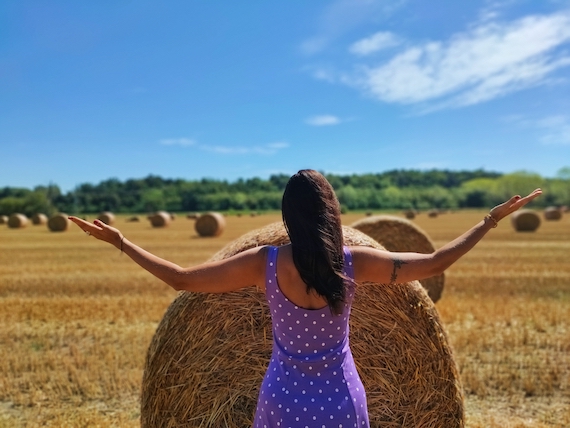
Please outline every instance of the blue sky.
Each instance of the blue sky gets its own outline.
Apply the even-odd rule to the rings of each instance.
[[[70,1],[3,0],[0,4],[0,187],[32,187],[54,183],[67,192],[82,183],[96,183],[111,178],[122,180],[155,174],[167,178],[199,179],[204,177],[231,180],[295,172],[301,168],[312,168],[333,174],[372,173],[395,169],[430,169],[471,170],[479,168],[506,173],[523,170],[551,177],[570,164],[570,1],[345,0],[233,1]]]

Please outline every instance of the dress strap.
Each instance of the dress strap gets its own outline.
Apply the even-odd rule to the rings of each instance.
[[[267,254],[266,271],[265,279],[266,283],[266,290],[273,290],[276,286],[277,281],[276,280],[277,275],[276,266],[276,262],[278,251],[278,247],[274,246],[270,246]]]
[[[344,245],[343,249],[344,253],[344,271],[345,275],[346,275],[354,281],[354,269],[352,259],[352,255],[348,247]]]

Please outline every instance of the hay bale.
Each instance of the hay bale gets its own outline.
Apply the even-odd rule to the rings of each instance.
[[[436,218],[439,214],[439,211],[434,209],[435,210],[429,210],[427,213],[428,217],[432,218]]]
[[[130,216],[132,217],[129,217],[124,221],[129,222],[140,222],[140,218],[137,216]]]
[[[115,215],[111,212],[105,211],[107,212],[102,212],[98,215],[97,219],[104,223],[108,225],[112,225],[115,221]]]
[[[535,211],[528,209],[521,209],[511,214],[511,224],[516,231],[521,232],[529,232],[536,231],[540,225],[541,221],[539,215]]]
[[[562,217],[562,211],[560,208],[551,206],[546,208],[545,209],[543,213],[545,220],[551,221],[554,220],[560,220]]]
[[[412,222],[399,217],[387,215],[380,215],[357,221],[350,226],[364,233],[374,239],[389,251],[400,252],[414,252],[426,254],[431,253],[435,250],[435,246],[425,231],[424,231]],[[420,282],[427,291],[429,296],[433,302],[437,302],[441,297],[444,286],[444,274],[424,279],[423,278]]]
[[[405,212],[404,210],[404,215],[407,219],[411,219],[410,220],[415,218],[416,212],[413,210],[407,210]]]
[[[171,221],[171,217],[169,213],[164,211],[159,211],[152,214],[147,217],[150,221],[152,226],[155,227],[165,227],[169,225]]]
[[[0,215],[0,224],[7,224],[8,220],[8,216],[4,215]]]
[[[272,347],[271,322],[265,296],[252,287],[227,294],[180,293],[167,310],[151,342],[146,359],[142,384],[141,407],[141,424],[143,428],[158,427],[214,427],[241,428],[251,426],[260,386],[269,361]],[[435,307],[420,284],[416,281],[398,285],[363,284],[357,288],[350,325],[352,351],[367,393],[371,427],[463,427],[463,402],[458,371],[448,340]],[[290,242],[281,223],[275,223],[244,235],[215,254],[210,260],[223,259],[252,247],[263,245],[280,245]],[[382,248],[376,241],[355,229],[344,227],[345,244]]]
[[[187,219],[196,220],[200,215],[200,213],[194,212],[190,212],[192,213],[188,213],[186,217]]]
[[[65,231],[69,228],[70,221],[67,214],[63,213],[59,213],[52,216],[48,221],[47,225],[49,230],[53,232],[58,232]]]
[[[215,212],[210,212],[201,215],[195,222],[195,229],[199,236],[206,237],[214,237],[218,236],[222,234],[225,228],[225,219],[223,215],[219,213]]]
[[[37,213],[33,215],[31,220],[34,225],[43,225],[47,224],[48,220],[48,216],[42,213]]]
[[[26,227],[29,221],[29,220],[26,215],[19,213],[14,213],[10,215],[8,219],[7,224],[9,228],[21,228]]]

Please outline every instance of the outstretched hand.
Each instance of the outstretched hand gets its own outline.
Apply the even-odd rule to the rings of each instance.
[[[96,220],[92,223],[86,221],[74,216],[70,216],[69,219],[85,232],[85,233],[98,239],[109,243],[118,248],[120,248],[123,237],[122,233],[117,229],[106,224],[99,220]]]
[[[501,204],[496,206],[489,211],[490,215],[497,221],[498,221],[521,208],[534,199],[542,194],[542,191],[539,187],[532,192],[528,195],[524,197],[517,195],[512,197],[507,201]]]

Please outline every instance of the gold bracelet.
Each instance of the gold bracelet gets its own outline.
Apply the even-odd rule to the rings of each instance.
[[[498,222],[489,212],[484,218],[492,221],[493,223],[493,224],[492,228],[496,228],[498,226]]]

